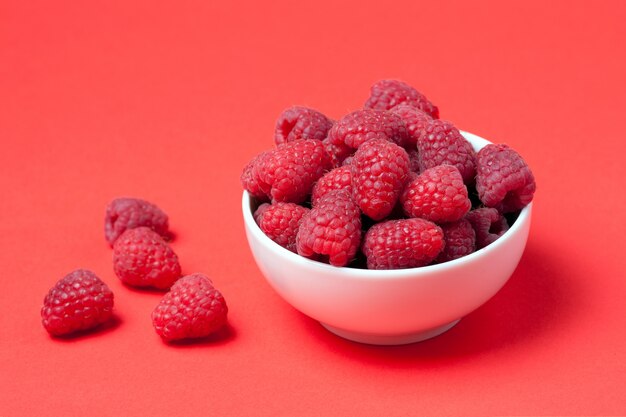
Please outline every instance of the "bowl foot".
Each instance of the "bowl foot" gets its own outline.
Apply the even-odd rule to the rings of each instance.
[[[391,335],[384,335],[361,333],[353,332],[341,329],[322,323],[322,326],[336,335],[349,340],[361,343],[376,345],[401,345],[419,342],[435,337],[445,332],[455,326],[461,319],[428,330],[409,334]]]

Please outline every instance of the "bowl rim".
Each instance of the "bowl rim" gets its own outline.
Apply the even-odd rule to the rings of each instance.
[[[500,246],[504,245],[518,233],[522,230],[525,224],[530,221],[533,202],[530,203],[522,209],[512,226],[499,238],[494,242],[470,254],[460,258],[442,263],[413,268],[380,270],[375,270],[346,267],[338,267],[304,257],[281,246],[263,233],[253,217],[252,206],[252,198],[245,189],[242,196],[242,209],[245,226],[254,236],[259,241],[280,256],[284,256],[291,261],[321,272],[340,274],[348,278],[370,279],[391,278],[399,279],[406,278],[426,277],[433,273],[439,273],[450,270],[454,270],[482,256],[487,256],[490,252],[497,251]],[[464,137],[469,136],[483,145],[493,143],[476,135],[467,132],[461,131]]]

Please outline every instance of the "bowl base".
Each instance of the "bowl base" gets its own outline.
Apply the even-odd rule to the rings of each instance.
[[[349,340],[361,343],[375,345],[404,345],[423,341],[437,336],[445,332],[455,326],[461,320],[459,319],[452,322],[424,331],[414,333],[397,335],[382,335],[362,333],[353,332],[337,328],[324,323],[320,323],[325,328],[336,335]]]

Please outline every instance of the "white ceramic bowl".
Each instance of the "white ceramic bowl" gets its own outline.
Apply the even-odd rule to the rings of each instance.
[[[476,309],[492,297],[508,280],[518,264],[525,247],[530,227],[532,204],[524,208],[510,229],[494,243],[465,257],[445,263],[417,268],[394,270],[370,270],[336,267],[304,258],[281,247],[263,233],[253,219],[253,203],[248,193],[243,192],[242,209],[247,238],[256,263],[271,286],[292,306],[319,322],[330,331],[344,338],[368,344],[391,345],[413,343],[439,335],[452,327],[464,316]],[[490,142],[475,135],[462,132],[477,151]]]

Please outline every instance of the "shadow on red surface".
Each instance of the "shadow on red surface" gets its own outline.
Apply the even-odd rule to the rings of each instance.
[[[431,366],[438,366],[451,364],[466,357],[474,356],[499,349],[511,348],[524,343],[536,343],[545,334],[552,329],[565,326],[571,320],[576,302],[577,293],[571,280],[567,280],[566,271],[575,268],[575,257],[567,257],[562,254],[555,255],[553,250],[548,250],[534,244],[529,244],[518,267],[509,281],[499,293],[478,309],[462,319],[454,328],[439,336],[423,342],[401,346],[377,346],[355,343],[340,338],[327,331],[316,321],[301,314],[303,323],[309,330],[312,336],[328,349],[360,361],[403,367],[408,365]]]
[[[118,328],[123,322],[119,315],[114,313],[110,320],[94,328],[87,330],[78,332],[63,336],[49,336],[52,340],[64,343],[72,343],[81,341],[87,339],[99,337],[109,333]]]

